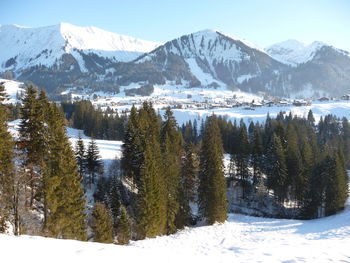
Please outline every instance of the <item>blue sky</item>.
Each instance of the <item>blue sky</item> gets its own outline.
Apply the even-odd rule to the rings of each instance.
[[[138,37],[143,39],[164,42],[188,33],[195,32],[207,28],[214,29],[243,38],[262,47],[288,39],[295,39],[308,43],[317,40],[326,42],[340,48],[350,50],[350,1],[346,0],[218,0],[125,0],[100,0],[96,1],[66,0],[0,0],[0,24],[16,24],[33,27],[52,25],[61,22],[66,22],[81,26],[87,26],[92,25],[113,32]]]

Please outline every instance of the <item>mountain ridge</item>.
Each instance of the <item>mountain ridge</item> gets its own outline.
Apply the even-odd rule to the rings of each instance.
[[[163,44],[111,33],[92,26],[80,27],[65,23],[36,29],[10,25],[0,25],[0,37],[4,40],[0,44],[0,49],[9,51],[0,54],[0,72],[11,71],[21,81],[31,81],[51,92],[58,93],[68,88],[77,87],[119,91],[118,86],[126,86],[135,83],[163,85],[170,82],[185,88],[200,87],[221,87],[255,93],[262,92],[278,96],[290,96],[295,93],[301,93],[305,90],[312,90],[315,95],[320,94],[338,95],[350,92],[350,60],[349,53],[321,42],[315,42],[309,45],[292,40],[281,42],[263,49],[245,40],[211,29],[206,29],[178,37]],[[6,35],[7,30],[11,33]]]

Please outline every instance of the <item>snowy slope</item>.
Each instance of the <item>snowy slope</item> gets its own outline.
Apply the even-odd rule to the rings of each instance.
[[[19,237],[0,235],[1,259],[5,262],[33,262],[37,263],[50,261],[51,262],[108,262],[116,258],[120,261],[137,262],[252,262],[350,262],[350,253],[348,246],[350,242],[350,211],[347,207],[347,210],[337,215],[326,218],[307,221],[259,218],[230,213],[228,220],[223,224],[193,228],[188,228],[173,235],[138,241],[134,241],[129,245],[125,246],[111,245],[64,240],[58,240],[40,237],[23,236]]]
[[[282,63],[292,65],[294,66],[311,60],[319,49],[324,46],[330,46],[320,41],[315,41],[308,45],[305,44],[296,40],[286,40],[288,41],[281,42],[270,46],[266,48],[266,52],[270,55],[275,59]]]
[[[43,65],[49,67],[53,65],[60,59],[63,54],[72,54],[80,64],[81,69],[84,69],[81,56],[76,50],[80,50],[87,54],[91,52],[100,56],[112,59],[115,61],[130,61],[136,58],[143,53],[148,52],[160,45],[159,43],[137,39],[132,37],[117,34],[105,31],[95,27],[80,27],[66,23],[59,23],[61,24],[51,26],[36,28],[28,28],[15,25],[0,25],[0,50],[6,50],[6,52],[0,52],[0,70],[10,69],[16,71],[36,65]]]
[[[122,141],[105,140],[101,140],[97,139],[95,141],[99,150],[100,155],[102,162],[103,160],[105,171],[107,172],[109,166],[114,159],[120,159],[121,157],[122,152],[121,148],[122,144]],[[85,147],[87,147],[91,139],[90,137],[84,135],[83,131],[81,130],[76,129],[68,127],[66,127],[67,134],[71,143],[72,147],[75,147],[78,138],[80,133],[80,135],[84,143]]]
[[[5,90],[8,96],[9,96],[9,100],[5,101],[5,103],[15,103],[19,100],[17,100],[16,95],[21,93],[24,92],[24,88],[23,87],[24,83],[16,81],[5,79],[1,79],[0,77],[0,83],[1,83],[5,86]]]

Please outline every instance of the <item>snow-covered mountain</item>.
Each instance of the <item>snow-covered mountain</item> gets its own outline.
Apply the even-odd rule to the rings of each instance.
[[[43,66],[50,67],[55,66],[59,67],[62,62],[62,56],[69,54],[77,61],[81,72],[88,72],[84,55],[95,54],[101,57],[112,60],[114,62],[118,61],[127,62],[133,60],[142,54],[150,51],[160,45],[160,43],[142,40],[131,37],[108,32],[95,27],[80,27],[66,23],[59,23],[61,24],[51,26],[36,28],[30,28],[13,25],[0,25],[0,50],[6,50],[6,52],[0,52],[0,71],[11,70],[17,73],[34,66]]]
[[[284,65],[275,60],[263,51],[247,43],[247,42],[214,30],[204,30],[198,32],[183,36],[168,42],[149,53],[139,58],[136,62],[138,70],[132,70],[136,73],[142,67],[152,67],[153,71],[157,73],[157,77],[152,76],[151,80],[149,75],[140,80],[150,82],[158,81],[156,84],[167,81],[174,81],[177,83],[189,82],[188,87],[203,87],[224,86],[233,89],[245,87],[250,80],[262,77],[263,75],[272,74],[282,69]],[[248,91],[257,91],[254,85],[251,84]],[[130,84],[127,82],[133,80],[129,77],[123,85]]]
[[[323,46],[330,46],[320,41],[315,41],[308,45],[305,44],[296,40],[288,40],[273,45],[266,48],[266,52],[275,59],[282,63],[287,64],[294,66],[310,61]]]
[[[38,28],[28,28],[11,25],[0,26],[0,77],[12,76],[21,81],[30,81],[37,85],[46,89],[49,94],[58,94],[71,88],[106,91],[116,93],[123,89],[119,87],[129,87],[137,85],[146,86],[151,91],[150,85],[171,85],[178,88],[225,88],[252,93],[262,92],[285,97],[303,94],[307,96],[317,96],[325,94],[336,96],[350,93],[350,58],[349,53],[318,41],[307,45],[294,40],[290,40],[273,45],[264,50],[244,40],[213,30],[204,30],[179,37],[164,44],[141,40],[108,32],[94,27],[79,27],[64,23],[58,25]]]
[[[282,63],[294,66],[296,66],[300,64],[305,63],[313,59],[322,48],[323,47],[328,47],[333,49],[341,54],[348,54],[348,52],[343,50],[338,49],[328,44],[319,41],[315,41],[308,45],[304,43],[300,42],[296,40],[291,39],[278,43],[274,44],[266,48],[265,51],[272,57]]]

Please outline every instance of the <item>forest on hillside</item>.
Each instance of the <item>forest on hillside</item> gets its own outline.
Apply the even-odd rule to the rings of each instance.
[[[331,215],[343,209],[347,195],[347,169],[350,159],[350,124],[346,118],[340,119],[331,115],[324,116],[317,124],[311,111],[306,118],[280,113],[275,119],[268,116],[263,124],[258,123],[232,122],[225,118],[212,115],[200,123],[188,122],[179,127],[170,107],[159,117],[151,103],[145,102],[138,108],[132,107],[129,115],[119,115],[114,111],[103,112],[94,108],[91,102],[83,101],[58,105],[48,101],[46,94],[32,86],[28,86],[20,107],[5,105],[6,96],[4,86],[0,86],[0,231],[4,233],[11,223],[15,235],[32,234],[65,239],[90,240],[98,242],[125,244],[131,239],[135,240],[171,234],[184,227],[199,224],[212,224],[225,221],[231,209],[228,193],[234,191],[242,206],[264,205],[268,202],[279,208],[278,217],[311,219]],[[108,139],[123,139],[123,151],[121,160],[116,159],[110,167],[103,167],[94,138],[86,146],[80,138],[75,145],[71,145],[66,134],[66,124],[81,129],[90,137]],[[21,119],[17,138],[13,137],[7,129],[10,112],[16,112]],[[86,208],[86,195],[93,190],[94,208]],[[225,169],[223,158],[224,153],[231,155],[229,167]]]

